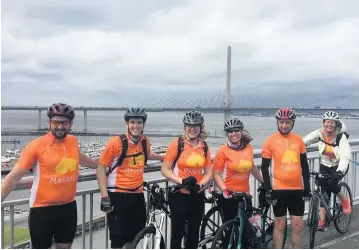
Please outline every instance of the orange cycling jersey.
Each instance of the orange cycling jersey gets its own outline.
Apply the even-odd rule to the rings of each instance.
[[[306,152],[305,145],[301,137],[292,133],[285,136],[278,131],[267,138],[263,146],[262,151],[262,157],[274,160],[272,167],[272,180],[273,190],[302,190],[303,188],[302,170],[300,158],[300,155]]]
[[[178,160],[173,170],[175,174],[181,178],[185,178],[191,176],[195,177],[199,183],[202,180],[204,168],[212,165],[210,152],[208,148],[207,159],[205,158],[204,153],[204,144],[201,139],[197,148],[194,148],[191,143],[184,139],[184,144],[183,151]],[[178,149],[178,138],[169,145],[165,156],[163,161],[174,162],[177,155]]]
[[[143,173],[144,175],[145,162],[145,158],[144,154],[140,154],[132,157],[126,157],[122,163],[121,166],[117,166],[114,171],[109,174],[107,181],[107,187],[116,187],[122,189],[109,189],[110,192],[128,192],[128,190],[120,190],[123,189],[134,189],[139,188],[134,193],[140,193],[144,190],[141,186],[144,180]],[[105,166],[113,168],[117,162],[122,152],[122,142],[119,136],[111,137],[106,145],[104,150],[99,160],[99,163]],[[127,156],[134,155],[134,154],[143,152],[141,141],[146,138],[142,136],[136,145],[134,142],[133,144],[127,132],[126,136],[128,140],[128,145]],[[150,141],[146,137],[147,143],[147,152],[149,156],[151,152],[150,149]]]
[[[65,204],[74,201],[75,197],[78,176],[79,150],[77,138],[72,135],[67,135],[62,143],[55,141],[55,138],[50,131],[49,133],[30,142],[24,149],[16,165],[28,170],[33,169],[34,177],[30,198],[30,207],[39,207]]]
[[[249,144],[242,150],[234,150],[229,147],[227,143],[218,149],[216,153],[213,165],[214,169],[221,173],[225,184],[228,189],[235,192],[250,192],[249,183],[249,179],[251,171],[253,167],[253,147]]]

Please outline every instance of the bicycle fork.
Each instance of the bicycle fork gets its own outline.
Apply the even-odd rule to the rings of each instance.
[[[162,236],[161,232],[165,218],[166,214],[165,213],[161,213],[161,216],[160,223],[158,226],[155,218],[155,216],[152,212],[150,215],[148,226],[152,226],[151,225],[155,228],[155,242],[154,249],[160,249],[161,239],[162,241]],[[149,247],[148,244],[150,240],[149,237],[151,236],[146,235],[144,238],[144,249],[151,249],[152,247],[153,246]]]

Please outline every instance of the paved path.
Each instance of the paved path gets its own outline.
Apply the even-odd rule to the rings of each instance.
[[[359,206],[355,206],[351,226],[349,230],[346,234],[341,234],[337,232],[335,228],[332,222],[330,226],[325,232],[316,232],[315,248],[334,249],[359,249]],[[104,229],[99,231],[93,232],[93,248],[99,249],[100,248],[105,248],[105,233]],[[309,240],[309,229],[305,224],[302,238],[303,240],[302,248],[308,248]],[[72,248],[82,248],[82,237],[76,238]],[[291,241],[291,228],[289,228],[287,240],[285,248],[292,248]],[[89,236],[90,235],[86,234],[86,248],[89,248]],[[108,245],[110,249],[110,241]]]
[[[343,234],[343,235],[337,232],[333,223],[331,223],[328,229],[324,232],[317,232],[315,240],[315,248],[334,249],[359,249],[359,206],[355,206],[353,211],[353,215],[351,224],[350,228],[347,233]],[[303,234],[302,248],[308,248],[309,242],[309,228],[305,223]],[[289,231],[285,248],[292,248],[291,241],[290,229]]]

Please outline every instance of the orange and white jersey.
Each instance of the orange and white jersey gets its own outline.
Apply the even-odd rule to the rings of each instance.
[[[74,201],[75,197],[78,176],[79,150],[77,138],[72,135],[67,135],[63,142],[55,142],[55,138],[51,132],[32,141],[25,147],[16,164],[18,166],[28,170],[33,169],[34,177],[30,198],[30,207],[39,207],[65,204]]]
[[[131,157],[126,157],[121,165],[117,167],[114,171],[109,174],[107,181],[107,187],[116,187],[126,189],[134,189],[142,185],[144,179],[145,157],[144,153],[139,155]],[[119,136],[115,136],[110,138],[106,145],[104,150],[99,160],[99,163],[105,166],[113,168],[117,162],[122,152],[122,142]],[[138,143],[134,144],[129,137],[128,133],[126,133],[128,144],[127,156],[133,155],[139,153],[144,152],[141,141],[146,138],[142,136]],[[150,142],[148,137],[146,137],[147,142],[147,153],[149,156],[151,152],[150,147]],[[129,192],[126,190],[114,189],[110,189],[107,191],[114,192]],[[134,193],[139,193],[143,192],[143,188],[141,187]]]
[[[185,178],[191,176],[195,177],[197,179],[197,183],[201,181],[203,177],[204,168],[208,166],[212,166],[210,151],[209,148],[207,154],[207,158],[205,158],[204,153],[204,144],[201,139],[197,148],[194,148],[191,143],[184,139],[184,146],[183,151],[180,156],[173,170],[174,174],[175,174],[181,178]],[[178,152],[178,138],[169,144],[167,151],[163,161],[174,162]]]
[[[336,157],[334,153],[334,149],[333,146],[326,144],[325,145],[325,149],[324,147],[323,155],[325,155],[332,161],[336,159]],[[330,137],[325,135],[324,136],[325,143],[326,142],[330,144],[332,143],[333,139],[335,139],[334,136]]]
[[[250,143],[242,150],[234,150],[229,147],[227,143],[218,149],[215,156],[213,167],[216,171],[220,172],[226,186],[230,190],[236,192],[250,192],[249,181],[250,174],[252,170],[253,166],[253,149]]]
[[[291,133],[285,136],[278,131],[277,132],[268,137],[265,142],[262,149],[262,157],[270,159],[273,157],[272,172],[272,182],[273,190],[299,190],[303,189],[302,168],[301,166],[300,155],[306,152],[305,145],[301,137],[291,132]]]

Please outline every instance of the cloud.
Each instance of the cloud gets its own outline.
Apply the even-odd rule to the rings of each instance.
[[[314,81],[320,88],[337,81],[354,90],[359,86],[359,32],[359,1],[351,1],[244,1],[144,1],[38,1],[8,1],[2,1],[2,104],[23,104],[30,93],[40,93],[33,101],[43,103],[59,97],[59,93],[66,94],[60,98],[91,104],[89,96],[97,98],[99,105],[106,105],[105,93],[130,93],[130,99],[138,98],[147,99],[141,92],[168,92],[177,90],[200,91],[215,89],[224,89],[226,78],[226,60],[227,46],[232,45],[232,87],[254,92],[265,87],[267,95],[272,95],[283,86],[289,86],[294,91],[312,90]],[[17,99],[8,97],[15,94],[22,97]]]

